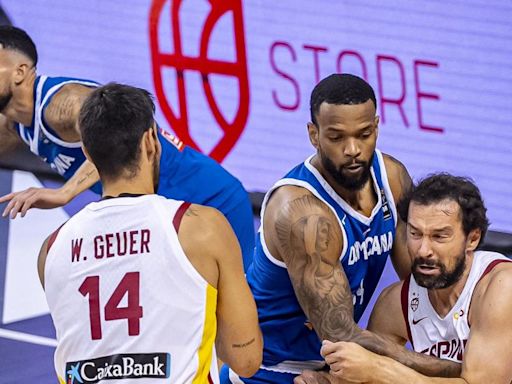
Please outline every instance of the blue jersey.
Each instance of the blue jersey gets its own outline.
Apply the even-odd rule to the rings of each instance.
[[[159,130],[159,138],[162,148],[160,164],[159,185],[157,193],[165,197],[213,207],[222,212],[231,225],[239,241],[242,251],[245,269],[250,265],[254,247],[254,230],[251,204],[247,193],[241,183],[213,159],[185,145],[178,139],[163,130]],[[35,79],[34,90],[34,107],[33,120],[30,126],[16,124],[17,132],[33,153],[39,156],[68,181],[85,160],[81,147],[81,142],[70,143],[62,140],[44,119],[44,112],[55,94],[66,84],[78,84],[93,87],[100,86],[97,82],[73,78],[40,76]],[[101,183],[96,183],[91,189],[95,192],[101,194]]]
[[[56,171],[67,180],[70,179],[85,160],[80,141],[71,143],[62,140],[44,119],[44,112],[55,94],[64,86],[68,84],[78,84],[93,87],[99,86],[96,82],[85,80],[63,77],[57,77],[53,78],[45,76],[38,76],[35,81],[34,86],[34,106],[32,122],[30,126],[25,126],[17,122],[16,127],[17,132],[21,138],[29,147],[31,152],[42,158],[46,162]],[[99,182],[90,188],[97,193],[101,193],[101,186]]]
[[[316,333],[311,328],[307,319],[298,302],[284,262],[278,260],[271,255],[264,240],[263,216],[268,199],[276,188],[286,185],[291,185],[305,188],[332,209],[338,219],[343,237],[343,249],[340,255],[340,262],[349,282],[353,296],[354,312],[354,320],[357,322],[363,313],[378,283],[393,243],[397,219],[394,201],[389,185],[381,153],[376,150],[372,161],[371,173],[374,189],[377,195],[377,202],[369,218],[355,210],[338,195],[310,162],[311,157],[293,169],[282,179],[277,182],[267,194],[263,203],[261,226],[256,241],[256,248],[252,264],[247,273],[247,278],[258,307],[259,320],[264,339],[263,368],[275,372],[299,373],[304,368],[314,369],[323,366],[323,359],[320,354],[321,343]]]

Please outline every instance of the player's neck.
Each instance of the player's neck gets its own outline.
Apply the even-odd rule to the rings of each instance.
[[[454,307],[464,288],[468,279],[473,259],[472,256],[466,259],[466,267],[459,281],[449,287],[442,289],[429,289],[428,292],[429,299],[433,307],[440,317],[444,317]]]
[[[36,75],[34,70],[28,76],[25,81],[21,84],[13,91],[13,95],[11,100],[3,113],[7,117],[15,122],[20,123],[26,126],[30,126],[32,124],[34,109],[34,86]]]
[[[122,178],[118,180],[108,180],[102,181],[103,187],[103,197],[108,196],[115,197],[121,194],[137,194],[135,195],[154,194],[155,191],[152,178],[144,176],[140,174],[130,179]]]

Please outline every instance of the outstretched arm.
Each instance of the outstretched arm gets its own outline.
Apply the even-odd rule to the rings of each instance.
[[[14,192],[8,194],[0,197],[0,203],[9,201],[2,214],[3,218],[9,215],[13,220],[19,213],[22,218],[30,208],[36,208],[49,209],[59,207],[66,204],[79,194],[93,185],[99,180],[99,175],[94,165],[90,161],[86,160],[75,173],[62,187],[57,189],[45,188],[36,188],[32,187],[22,191]]]
[[[279,254],[287,266],[289,275],[299,302],[321,339],[333,341],[353,341],[376,353],[388,356],[429,375],[455,376],[459,373],[458,365],[449,362],[440,364],[439,360],[409,351],[391,340],[360,328],[353,320],[353,300],[349,284],[339,261],[342,247],[342,236],[338,221],[331,210],[322,202],[302,188],[290,187],[282,187],[273,194],[265,213],[264,224],[266,228],[265,239],[273,255]]]

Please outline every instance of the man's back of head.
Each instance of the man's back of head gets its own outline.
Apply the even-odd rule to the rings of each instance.
[[[102,180],[115,180],[121,177],[132,178],[139,170],[139,161],[141,157],[140,145],[144,134],[154,126],[154,115],[155,107],[151,95],[143,89],[115,83],[110,83],[97,89],[87,98],[82,106],[78,122],[84,147],[98,171]]]

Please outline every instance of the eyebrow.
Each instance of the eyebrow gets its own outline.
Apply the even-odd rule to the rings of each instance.
[[[343,133],[347,130],[338,128],[331,126],[330,126],[326,128],[326,131],[339,133]],[[369,125],[365,125],[365,126],[358,129],[357,129],[356,133],[358,133],[369,129],[372,128],[372,123],[367,124]]]
[[[444,232],[448,232],[453,231],[453,230],[452,226],[448,225],[443,227],[434,229],[431,231],[435,233]],[[419,229],[409,222],[406,224],[414,230],[419,230]]]

